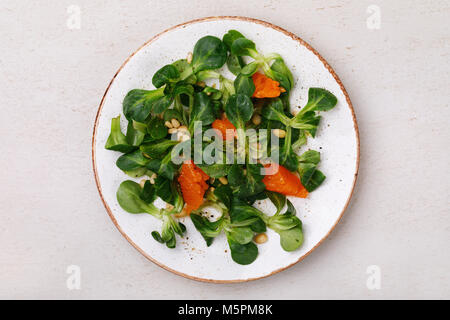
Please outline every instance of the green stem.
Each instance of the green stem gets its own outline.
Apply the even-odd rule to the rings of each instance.
[[[251,210],[264,221],[265,225],[266,224],[269,222],[270,218],[270,217],[261,211],[255,208],[256,207],[251,207]]]
[[[187,116],[186,111],[181,102],[181,99],[179,95],[178,94],[175,98],[174,107],[180,114],[182,116],[182,120],[186,126],[188,123],[188,118],[187,120],[188,114]]]
[[[296,115],[293,119],[292,117],[292,121],[294,121],[294,119],[299,119],[307,112],[313,109],[316,105],[316,103],[307,103]]]
[[[250,57],[251,57],[255,60],[263,60],[264,58],[263,56],[259,54],[256,50],[249,50]]]
[[[151,204],[146,204],[146,213],[147,213],[159,219],[163,219],[163,214],[160,209],[157,208],[154,204],[150,203]]]
[[[242,222],[235,222],[228,225],[231,227],[244,227],[248,226],[252,224],[258,220],[258,218],[252,218],[254,219],[249,219]]]
[[[287,150],[289,150],[291,146],[292,128],[289,126],[286,127],[285,145],[286,147],[287,145]]]
[[[300,135],[300,136],[297,140],[297,141],[292,144],[292,149],[295,150],[299,149],[301,147],[306,144],[307,141],[306,136],[303,130],[301,130]]]
[[[272,60],[278,59],[282,59],[282,57],[277,53],[271,53],[267,54],[264,58],[265,58],[265,61],[270,62]]]
[[[230,95],[236,94],[235,93],[234,82],[222,76],[220,76],[219,79],[220,83],[221,91],[226,90],[228,91]]]
[[[218,79],[222,76],[218,72],[210,70],[204,70],[206,71],[201,71],[197,73],[197,81],[203,81],[209,79]]]
[[[274,76],[270,67],[268,63],[266,62],[268,61],[262,61],[261,66],[264,72],[269,78],[273,79],[274,77]]]

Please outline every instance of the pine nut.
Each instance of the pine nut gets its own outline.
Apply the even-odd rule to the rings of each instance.
[[[254,240],[257,244],[261,244],[267,242],[268,238],[266,234],[264,233],[259,233],[261,234],[257,234],[254,238]]]
[[[144,153],[143,152],[144,157],[149,158],[151,158],[148,154]]]
[[[196,83],[197,85],[201,87],[205,87],[206,85],[207,84],[203,81],[200,81]]]
[[[173,118],[172,120],[171,118],[171,123],[174,128],[176,128],[180,127],[180,123],[177,119]]]
[[[193,58],[193,54],[192,52],[188,52],[187,57],[186,59],[189,64],[191,63]]]
[[[167,210],[171,210],[174,209],[174,206],[169,203],[166,203],[166,208]]]
[[[274,135],[280,138],[285,138],[286,134],[286,131],[281,129],[274,129],[273,132]]]
[[[183,125],[184,126],[181,126],[177,128],[179,130],[177,131],[182,131],[189,132],[188,128],[187,127]]]
[[[145,182],[149,179],[142,179],[139,184],[140,184],[140,187],[143,188],[144,188]]]
[[[173,134],[178,132],[178,129],[176,128],[172,128],[168,130],[168,132],[169,134]]]
[[[261,123],[261,119],[262,120],[260,115],[258,114],[254,114],[252,118],[252,122],[254,125],[258,125]]]
[[[165,124],[166,127],[170,129],[174,127],[173,126],[171,122],[170,121],[166,121]]]
[[[220,177],[219,179],[220,183],[224,184],[222,185],[227,185],[228,183],[228,181],[226,177]]]

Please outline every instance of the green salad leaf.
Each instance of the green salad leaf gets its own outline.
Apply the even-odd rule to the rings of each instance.
[[[213,36],[205,36],[198,41],[195,45],[193,53],[192,67],[194,73],[204,70],[208,70],[221,68],[225,64],[227,57],[227,51],[226,47],[222,41],[218,38]]]
[[[258,255],[258,249],[256,245],[252,242],[245,244],[241,244],[234,239],[231,235],[227,234],[227,238],[231,253],[232,260],[241,265],[246,265],[250,264],[255,261]]]
[[[244,169],[240,166],[234,163],[231,167],[228,173],[228,178],[230,185],[233,189],[233,194],[239,198],[247,198],[255,195],[260,193],[265,190],[265,186],[263,182],[262,183],[263,176],[261,173],[262,168],[262,164],[246,164],[246,171],[244,174]]]
[[[144,167],[149,163],[150,159],[146,158],[143,154],[141,150],[138,149],[130,153],[125,154],[121,156],[117,159],[116,164],[118,168],[124,171],[131,171]]]
[[[126,137],[128,143],[134,147],[138,147],[143,141],[145,137],[146,132],[141,131],[137,128],[141,128],[142,123],[137,122],[134,120],[128,122]]]
[[[142,153],[153,159],[157,158],[161,158],[174,146],[179,143],[179,141],[164,139],[162,139],[148,144],[144,144],[140,146],[140,151],[141,149]]]
[[[251,98],[255,91],[255,86],[252,79],[250,77],[239,74],[236,78],[234,82],[235,92],[238,94],[242,94],[247,96]]]
[[[320,161],[320,153],[313,150],[309,150],[304,153],[298,157],[299,166],[298,164],[298,171],[301,178],[302,183],[308,192],[312,192],[320,186],[326,178],[326,177],[321,171],[317,169],[317,166]]]
[[[259,54],[256,49],[256,46],[254,42],[246,38],[241,37],[234,40],[231,45],[231,53],[237,56],[249,56],[255,59],[255,60],[259,58]]]
[[[251,99],[246,95],[240,93],[233,95],[229,98],[225,108],[225,112],[227,117],[232,124],[238,129],[245,129],[245,123],[250,120],[253,114],[253,105]]]
[[[134,89],[128,92],[123,102],[123,112],[125,116],[128,120],[135,120],[139,122],[144,122],[150,114],[154,105],[157,101],[161,99],[165,99],[164,92],[164,87],[153,90]]]
[[[286,203],[286,196],[279,193],[266,190],[265,192],[268,198],[269,198],[276,208],[276,215],[279,214],[284,207]]]
[[[157,88],[163,87],[161,86],[168,84],[175,82],[180,79],[180,73],[177,68],[173,65],[171,64],[172,65],[168,65],[164,66],[155,73],[152,79],[152,84]]]
[[[231,165],[227,164],[216,163],[211,165],[205,164],[198,164],[197,166],[205,172],[209,177],[214,178],[219,178],[227,175],[231,167]]]
[[[191,116],[189,127],[189,130],[192,134],[194,127],[194,123],[197,121],[201,121],[203,126],[211,124],[215,119],[214,112],[211,104],[211,100],[209,98],[204,92],[199,92],[194,94],[194,103],[192,111]]]
[[[220,234],[222,230],[222,225],[224,222],[223,218],[213,222],[209,221],[207,218],[202,216],[198,214],[191,214],[191,219],[193,223],[196,228],[200,233],[206,242],[207,246],[210,246],[213,242],[214,238]]]
[[[133,151],[135,148],[133,145],[129,144],[127,139],[125,135],[121,132],[120,123],[120,114],[117,118],[112,118],[111,123],[111,131],[106,143],[105,146],[106,149],[126,153]]]
[[[147,213],[159,218],[161,217],[161,213],[152,203],[148,203],[144,200],[141,197],[143,191],[139,184],[135,182],[130,180],[126,180],[121,183],[117,192],[117,199],[120,206],[126,211],[130,213],[136,214],[141,213]]]
[[[161,159],[148,159],[148,162],[146,163],[146,167],[159,175],[161,175],[170,180],[173,180],[177,171],[177,170],[174,164],[172,163],[171,158],[171,153],[169,153]]]
[[[277,58],[272,64],[270,68],[274,79],[275,80],[279,82],[281,86],[289,92],[294,86],[294,81],[293,76],[291,72],[284,62],[284,60],[280,58]]]

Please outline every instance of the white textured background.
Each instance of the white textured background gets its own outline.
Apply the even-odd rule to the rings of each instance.
[[[0,298],[174,298],[179,299],[276,298],[296,299],[319,298],[450,298],[450,128],[449,90],[450,86],[450,1],[380,1],[300,1],[90,1],[86,0],[22,1],[1,0],[0,5],[0,168]],[[319,51],[334,68],[347,88],[355,108],[361,136],[361,164],[357,188],[344,218],[328,239],[301,263],[277,275],[250,283],[222,285],[200,283],[171,274],[146,260],[121,236],[108,217],[96,190],[91,163],[91,136],[97,107],[109,81],[127,56],[155,34],[173,25],[192,19],[214,15],[243,15],[269,21],[297,34]],[[66,267],[77,264],[81,269],[81,290],[68,290]],[[381,290],[368,290],[366,268],[375,264],[381,269]],[[378,5],[381,11],[381,30],[371,30],[366,26],[369,5]],[[78,5],[81,9],[81,28],[73,30],[66,27],[69,5]]]

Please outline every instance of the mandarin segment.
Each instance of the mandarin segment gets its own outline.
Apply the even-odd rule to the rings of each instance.
[[[216,119],[212,124],[212,128],[220,132],[224,140],[230,139],[230,137],[234,138],[234,134],[231,136],[227,136],[227,130],[231,130],[235,131],[236,130],[235,126],[227,119],[226,118],[222,119]]]
[[[257,73],[253,74],[252,78],[255,86],[255,91],[252,97],[259,98],[274,98],[280,96],[281,93],[286,91],[284,88],[280,87],[280,83],[268,77],[261,73]]]
[[[281,165],[279,165],[276,173],[272,175],[265,175],[262,181],[266,186],[266,190],[277,192],[285,195],[298,197],[303,198],[307,198],[308,192],[302,184],[300,178]],[[265,168],[272,166],[266,163]]]
[[[199,208],[203,202],[203,198],[206,190],[208,189],[208,185],[206,182],[210,177],[205,173],[192,162],[192,159],[183,163],[178,179],[181,189],[184,201],[185,201],[186,205],[185,209],[188,215],[193,210],[195,210]]]

